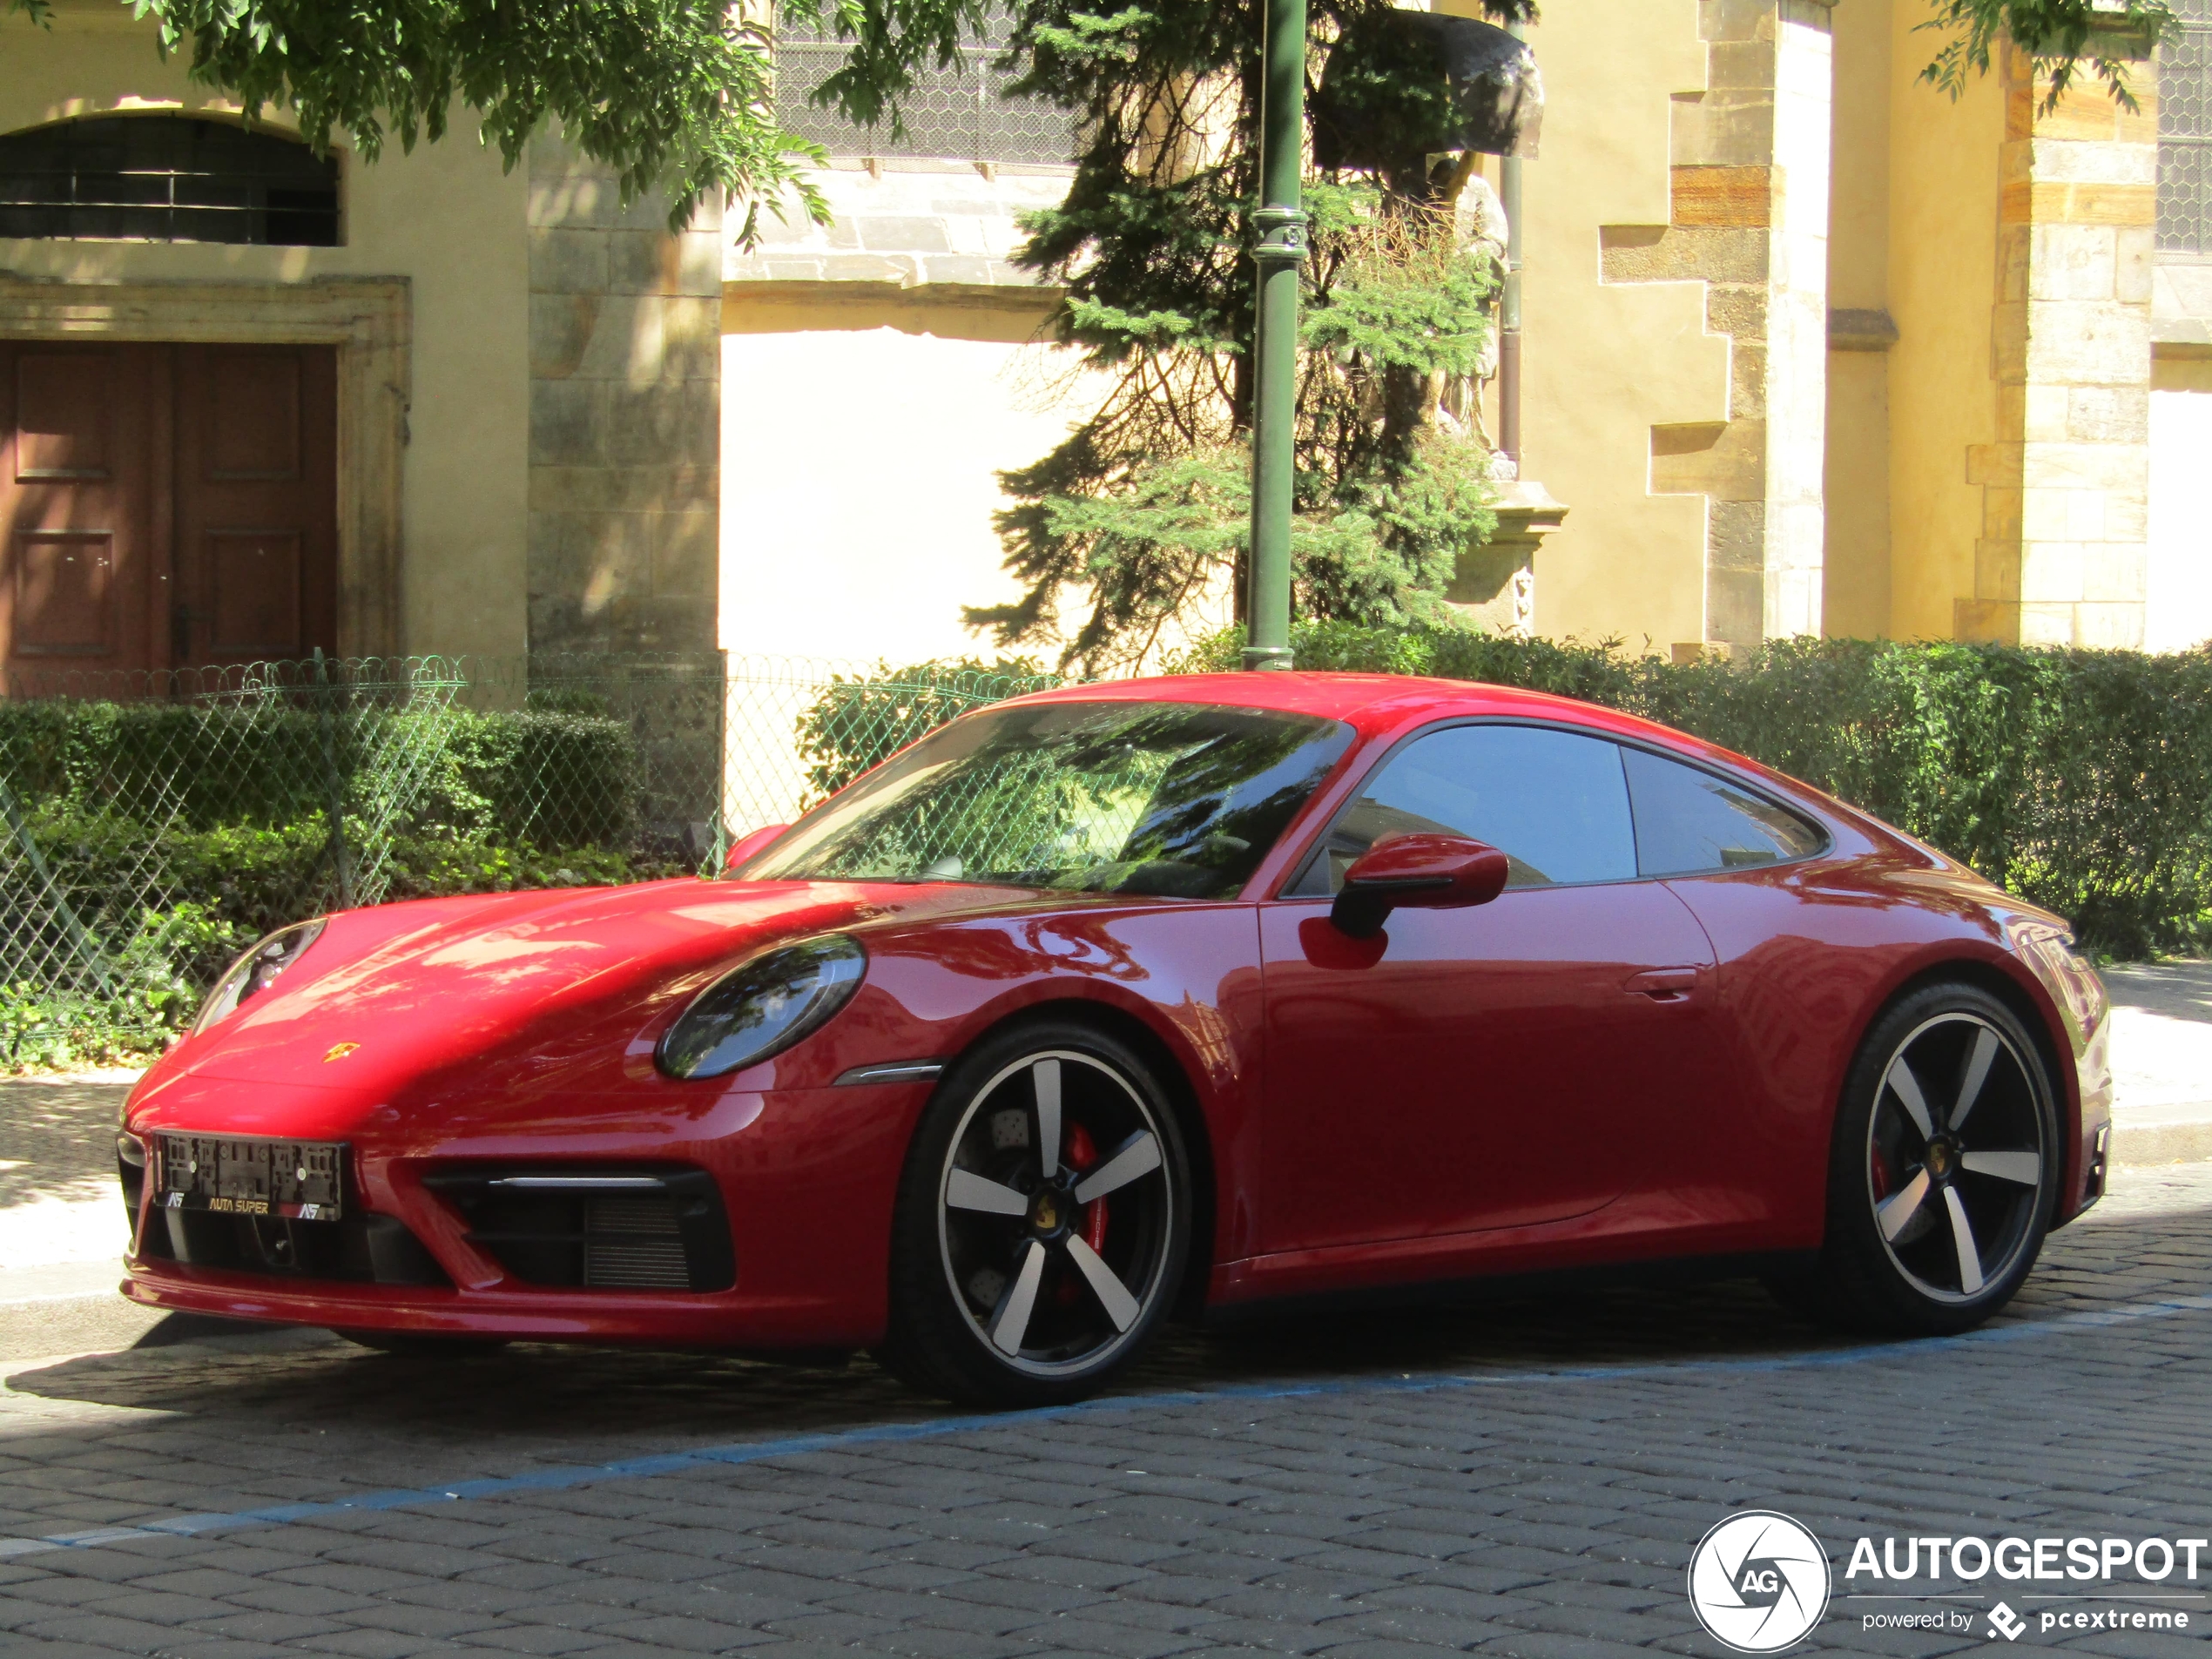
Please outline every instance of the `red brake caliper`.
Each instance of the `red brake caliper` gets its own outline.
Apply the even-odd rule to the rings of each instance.
[[[1080,1123],[1071,1123],[1066,1134],[1066,1166],[1080,1176],[1096,1164],[1099,1157],[1093,1139]],[[1079,1231],[1094,1251],[1103,1250],[1108,1224],[1108,1200],[1102,1197],[1083,1206]],[[1081,1293],[1077,1284],[1073,1278],[1063,1280],[1055,1290],[1056,1299],[1062,1304],[1072,1304]]]

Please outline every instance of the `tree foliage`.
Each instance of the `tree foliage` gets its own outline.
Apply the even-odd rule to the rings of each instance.
[[[679,226],[710,190],[725,190],[746,201],[748,236],[760,206],[825,211],[799,171],[812,147],[780,130],[771,101],[772,38],[766,6],[694,0],[119,0],[158,24],[165,51],[188,54],[193,78],[238,98],[251,117],[265,107],[289,108],[319,148],[341,132],[372,161],[393,136],[403,149],[444,136],[455,105],[471,111],[510,167],[534,133],[556,120],[588,156],[619,169],[625,191],[667,190]],[[901,102],[925,68],[952,64],[991,17],[1016,15],[1035,90],[1076,100],[1143,88],[1173,64],[1198,75],[1233,64],[1248,76],[1258,11],[1256,4],[1089,10],[1015,0],[778,0],[776,27],[847,42],[847,60],[817,94],[861,124],[900,126]],[[1948,37],[1926,78],[1956,91],[2006,34],[2036,55],[2061,94],[2085,62],[2117,98],[2130,102],[2125,42],[2166,38],[2177,25],[2168,0],[1932,0],[1930,26]],[[47,22],[52,0],[0,0],[0,13]],[[1498,0],[1494,16],[1534,15],[1533,0]]]
[[[1958,98],[1971,75],[1987,73],[1999,43],[2008,38],[2033,57],[2038,74],[2047,78],[2043,108],[2053,109],[2080,78],[2085,65],[2114,100],[2132,111],[2139,106],[2133,87],[2133,70],[2155,45],[2175,37],[2181,25],[2168,0],[1929,0],[1933,15],[1918,27],[1944,37],[1944,44],[1919,78]]]
[[[372,163],[395,138],[402,151],[445,137],[454,111],[467,110],[511,170],[533,137],[554,122],[583,154],[617,169],[626,200],[655,188],[668,192],[671,228],[680,228],[711,192],[725,192],[746,204],[741,238],[752,239],[761,208],[825,219],[827,206],[803,172],[820,150],[781,129],[772,105],[772,45],[768,9],[700,0],[121,0],[158,26],[162,51],[186,57],[192,79],[236,98],[250,119],[268,107],[288,110],[319,152],[342,133]],[[779,0],[779,28],[833,32],[853,44],[831,92],[863,119],[890,112],[920,67],[953,54],[961,31],[985,10],[982,0],[901,0],[888,7],[847,0]],[[0,10],[48,23],[52,0],[0,0]]]

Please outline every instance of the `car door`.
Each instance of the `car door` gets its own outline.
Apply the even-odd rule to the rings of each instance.
[[[1593,1211],[1676,1157],[1674,1137],[1699,1134],[1729,1087],[1723,1045],[1716,1040],[1712,949],[1699,922],[1662,881],[1641,879],[1621,749],[1609,739],[1558,726],[1475,721],[1430,729],[1399,746],[1338,816],[1284,896],[1261,907],[1265,1039],[1261,1234],[1265,1251],[1319,1249],[1552,1222]],[[1489,905],[1459,910],[1396,909],[1379,939],[1351,941],[1329,922],[1330,899],[1351,860],[1386,833],[1441,830],[1497,845],[1512,860],[1508,888]]]

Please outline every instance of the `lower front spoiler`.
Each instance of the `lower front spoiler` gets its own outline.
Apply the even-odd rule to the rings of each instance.
[[[858,1325],[850,1312],[814,1298],[779,1298],[737,1291],[701,1294],[596,1293],[563,1291],[474,1291],[300,1279],[272,1283],[271,1278],[142,1263],[132,1264],[121,1292],[130,1300],[150,1308],[287,1325],[552,1342],[759,1352],[867,1346],[881,1339],[882,1332]]]

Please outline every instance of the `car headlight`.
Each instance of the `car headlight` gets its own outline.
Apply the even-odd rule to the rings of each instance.
[[[662,1038],[656,1053],[657,1064],[667,1076],[687,1080],[724,1076],[774,1055],[815,1030],[842,1008],[858,988],[866,971],[867,954],[857,941],[833,934],[774,949],[735,968],[698,995]]]
[[[242,1004],[264,991],[311,947],[327,927],[327,919],[318,918],[282,928],[262,940],[234,961],[210,992],[191,1030],[195,1035],[228,1016]]]

